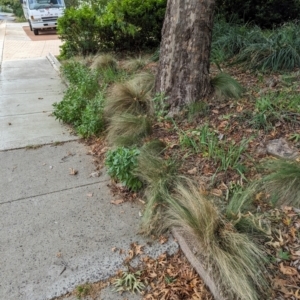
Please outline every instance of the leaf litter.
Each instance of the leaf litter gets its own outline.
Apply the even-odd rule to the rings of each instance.
[[[268,157],[265,147],[269,140],[284,138],[294,144],[295,148],[300,148],[300,114],[293,113],[293,123],[284,116],[271,124],[272,128],[255,128],[252,122],[256,99],[272,93],[279,94],[284,85],[279,79],[281,75],[276,74],[270,75],[278,84],[270,86],[258,76],[248,71],[244,71],[237,67],[232,67],[225,70],[229,74],[238,80],[248,90],[240,100],[222,99],[213,99],[207,103],[208,113],[196,115],[192,122],[186,118],[176,121],[176,129],[169,119],[162,119],[153,125],[153,134],[146,140],[158,139],[166,143],[168,147],[164,154],[165,159],[175,158],[182,162],[179,172],[194,179],[203,193],[219,199],[221,206],[225,205],[235,188],[243,187],[250,180],[261,176],[256,166],[261,160]],[[262,218],[271,223],[271,231],[266,242],[260,241],[265,245],[270,273],[270,281],[273,291],[272,300],[279,300],[287,299],[292,300],[300,299],[300,229],[299,210],[289,207],[273,209],[262,200],[269,195],[257,195],[255,202],[257,211],[263,214]],[[221,141],[227,140],[238,146],[245,139],[249,141],[245,153],[241,155],[239,162],[244,163],[245,169],[243,173],[238,173],[230,167],[226,172],[218,170],[218,165],[209,158],[206,153],[194,153],[188,149],[183,149],[180,139],[179,130],[184,131],[192,130],[204,124],[209,124]],[[149,265],[153,270],[145,271],[146,277],[153,291],[145,296],[145,299],[214,299],[203,291],[200,297],[197,293],[186,296],[170,296],[171,292],[165,290],[166,283],[161,279],[156,271],[154,262],[149,257]],[[101,167],[108,148],[102,137],[89,141],[91,148],[90,154],[98,159],[98,163]],[[114,195],[119,195],[125,201],[135,201],[141,198],[139,194],[133,193],[113,182],[109,185]],[[172,280],[172,276],[165,271],[165,277],[170,276],[167,286],[174,285],[174,292],[178,288]],[[181,271],[180,264],[174,264],[174,270],[170,268],[171,274]],[[217,74],[218,70],[211,67],[212,75]],[[187,282],[192,279],[186,275]],[[162,264],[165,259],[159,258]],[[202,281],[198,275],[197,280]],[[180,282],[184,282],[181,277]]]
[[[157,259],[152,258],[144,254],[143,250],[144,246],[136,243],[132,243],[131,248],[127,253],[124,263],[127,267],[129,272],[132,274],[139,272],[139,279],[145,288],[141,293],[143,300],[190,300],[194,299],[205,300],[213,300],[213,297],[203,281],[189,263],[181,250],[172,255],[165,253],[161,254]],[[131,266],[131,261],[138,259],[139,261],[138,265],[134,267]],[[124,271],[119,271],[116,278],[120,278],[124,275]],[[166,240],[165,235],[159,239],[162,240]],[[114,283],[116,279],[114,279],[110,282]]]

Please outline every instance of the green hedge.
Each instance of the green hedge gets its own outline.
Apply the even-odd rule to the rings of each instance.
[[[166,0],[111,0],[106,5],[106,1],[96,4],[85,5],[79,8],[70,8],[66,10],[64,16],[58,20],[58,32],[61,38],[65,42],[62,48],[62,56],[69,57],[79,54],[86,55],[108,50],[140,50],[146,48],[153,48],[159,45],[161,37],[161,31],[163,23],[166,5]]]

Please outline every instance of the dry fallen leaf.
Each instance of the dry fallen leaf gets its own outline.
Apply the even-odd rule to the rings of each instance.
[[[228,126],[228,121],[223,121],[219,124],[218,129],[226,128],[224,127]]]
[[[237,112],[242,112],[243,110],[243,106],[242,105],[238,105],[236,109]]]
[[[169,239],[165,236],[161,235],[159,238],[160,245],[161,244],[163,244],[167,242],[168,240]]]
[[[143,254],[143,250],[144,246],[143,245],[139,245],[139,244],[134,243],[131,245],[135,253],[135,255],[138,255]]]
[[[300,299],[300,289],[299,289],[292,295],[295,297],[297,298],[295,299]]]
[[[171,144],[169,147],[170,149],[179,148],[179,144],[175,143]]]
[[[218,189],[213,189],[211,192],[212,195],[219,197],[221,197],[223,194],[222,190]]]
[[[300,257],[300,250],[294,251],[291,249],[291,254],[294,256]]]
[[[77,175],[78,174],[78,170],[76,170],[73,168],[68,169],[70,170],[69,175]]]
[[[120,199],[116,200],[112,200],[111,203],[115,205],[118,205],[124,202],[124,200],[123,199]]]
[[[192,169],[187,171],[188,174],[193,175],[197,173],[197,168],[195,167]]]
[[[100,171],[95,171],[97,172],[93,172],[88,176],[91,177],[98,177],[102,174],[101,173]]]
[[[147,203],[143,200],[139,198],[138,197],[138,201],[142,203],[143,204]]]
[[[298,274],[298,273],[297,269],[289,266],[284,266],[284,264],[282,263],[279,264],[280,268],[279,268],[281,272],[285,275],[294,276]]]
[[[93,195],[93,193],[89,193],[88,192],[87,197],[92,197]]]

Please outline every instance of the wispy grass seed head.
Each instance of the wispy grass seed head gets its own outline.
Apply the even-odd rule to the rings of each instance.
[[[105,103],[104,112],[107,117],[124,113],[129,113],[135,115],[146,114],[150,115],[153,114],[153,109],[151,101],[151,97],[147,90],[141,85],[135,83],[131,81],[131,82],[122,83],[118,83],[114,85],[110,91]]]
[[[281,159],[273,159],[263,164],[264,169],[269,173],[261,178],[261,180],[263,189],[269,194],[271,195],[271,199],[277,199],[277,205],[292,205],[298,208],[300,207],[300,165],[297,161],[293,161]]]
[[[167,203],[166,200],[172,190],[178,181],[177,170],[177,165],[174,161],[166,160],[159,156],[158,148],[153,149],[153,145],[147,145],[141,148],[139,157],[138,158],[138,164],[134,172],[135,174],[147,187],[145,192],[146,204],[143,215],[141,225],[142,232],[147,235],[153,234],[158,235],[166,229],[164,226],[165,220],[165,212]]]
[[[232,224],[224,219],[219,213],[212,203],[207,200],[191,182],[187,181],[185,185],[179,184],[175,190],[175,194],[168,198],[168,202],[170,208],[168,212],[169,226],[179,226],[192,235],[198,243],[200,250],[207,255],[207,260],[213,269],[219,286],[231,297],[243,300],[259,300],[268,288],[265,279],[264,256],[260,248],[245,235],[237,232]]]
[[[109,126],[107,132],[107,138],[108,142],[112,145],[119,146],[131,146],[139,142],[142,138],[151,133],[151,120],[145,115],[138,115],[138,116],[127,113],[125,113],[118,115],[114,115],[110,120]]]
[[[139,56],[141,57],[129,59],[124,62],[122,67],[127,71],[130,72],[135,72],[144,68],[149,61],[148,57],[143,57]]]
[[[117,62],[115,58],[110,54],[101,54],[103,55],[96,56],[93,61],[91,65],[91,69],[95,70],[101,70],[109,68],[116,70],[117,68]]]

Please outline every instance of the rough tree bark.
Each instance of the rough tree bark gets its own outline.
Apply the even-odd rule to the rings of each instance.
[[[156,92],[163,93],[168,97],[168,101],[170,105],[170,112],[177,113],[182,106],[199,101],[211,93],[212,88],[210,84],[209,71],[209,63],[213,23],[215,0],[168,0],[167,7],[162,33],[162,39],[160,49],[160,56],[159,67],[155,85]]]

